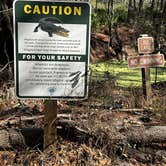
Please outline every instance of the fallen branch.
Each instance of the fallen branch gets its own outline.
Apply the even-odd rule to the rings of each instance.
[[[140,108],[136,109],[138,108],[133,108],[129,109],[115,109],[111,111],[117,112],[115,111],[120,112],[132,112],[130,113],[135,112],[142,112],[146,110],[142,109],[138,109]]]
[[[153,143],[166,143],[166,126],[151,126],[147,127],[136,127],[132,128],[127,131],[126,135],[128,142],[148,144]]]
[[[151,155],[140,151],[132,148],[127,147],[125,150],[125,152],[127,155],[128,156],[131,158],[137,159],[136,160],[144,163],[152,161],[152,156]]]
[[[124,137],[117,136],[116,138],[111,138],[106,135],[104,135],[100,133],[94,133],[87,129],[83,129],[79,127],[79,124],[74,121],[65,119],[60,119],[57,121],[58,129],[58,135],[59,135],[65,139],[68,139],[72,141],[75,141],[83,143],[91,144],[98,147],[101,146],[105,146],[110,145],[113,143],[111,142],[117,143],[123,139],[128,141],[130,143],[142,144],[142,145],[154,143],[166,143],[166,126],[153,126],[144,128],[142,127],[137,127],[129,129],[124,133],[121,133]],[[12,147],[13,145],[17,145],[24,146],[24,141],[27,146],[31,146],[32,147],[40,145],[41,146],[43,142],[40,140],[43,140],[43,129],[40,129],[31,128],[27,129],[22,129],[18,130],[10,129],[4,129],[0,130],[0,147],[6,148],[7,147]],[[39,117],[33,117],[36,118],[44,118],[41,116],[37,116]]]
[[[38,116],[33,116],[31,117],[27,116],[13,117],[8,118],[4,120],[1,120],[0,122],[0,126],[4,126],[8,124],[8,125],[12,125],[17,124],[23,121],[28,121],[35,120],[39,119],[44,118],[44,115],[40,115]]]
[[[43,119],[44,117],[44,115],[37,115],[35,116],[13,116],[3,120],[0,120],[0,126],[4,126],[8,124],[9,125],[14,125],[22,122],[35,120],[39,119]],[[59,114],[58,113],[57,118],[62,118],[71,120],[71,116],[72,118],[71,114]]]
[[[1,129],[0,132],[0,147],[3,148],[8,148],[23,147],[28,146],[33,148],[36,147],[40,147],[40,149],[43,145],[43,129],[37,128],[25,128],[23,129]],[[66,139],[69,139],[73,141],[85,142],[85,140],[86,140],[92,136],[89,132],[83,129],[79,128],[77,123],[71,120],[67,120],[63,119],[64,120],[59,120],[57,126],[58,124],[57,130],[58,128],[58,134],[62,137]]]

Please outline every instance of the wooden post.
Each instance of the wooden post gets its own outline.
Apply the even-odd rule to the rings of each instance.
[[[140,36],[143,36],[139,38],[138,39],[138,51],[140,55],[141,53],[143,57],[146,54],[151,54],[154,50],[154,39],[152,37],[148,37],[148,35],[144,34]],[[150,73],[150,68],[148,67],[141,69],[142,73],[142,80],[143,94],[147,102],[147,104],[151,104],[152,90],[151,90]]]
[[[44,106],[45,104],[45,110],[44,127],[44,150],[45,150],[51,145],[55,145],[57,141],[57,110],[58,112],[57,100],[46,100]]]
[[[151,89],[150,74],[150,68],[142,68],[142,80],[143,94],[146,100],[149,104],[151,104],[152,90]]]

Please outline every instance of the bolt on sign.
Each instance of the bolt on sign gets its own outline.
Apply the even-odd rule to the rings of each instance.
[[[16,93],[19,98],[37,98],[72,99],[83,99],[87,97],[88,93],[88,74],[90,35],[90,22],[91,8],[89,2],[78,2],[64,1],[62,2],[53,0],[49,1],[31,0],[26,1],[24,0],[16,0],[14,3],[14,31],[15,53],[15,75]]]
[[[164,65],[164,55],[162,54],[153,54],[151,55],[137,56],[133,57],[129,57],[128,60],[128,67],[131,68],[139,68],[154,67],[163,67]]]
[[[154,51],[154,41],[153,37],[141,37],[139,38],[138,39],[138,50],[139,54],[147,54],[155,52]]]

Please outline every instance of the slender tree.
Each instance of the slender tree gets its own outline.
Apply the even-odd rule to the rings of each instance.
[[[166,0],[163,6],[162,15],[162,19],[164,20],[166,16]]]
[[[138,7],[138,15],[141,16],[142,12],[141,12],[143,5],[144,1],[143,0],[139,0]]]
[[[151,8],[150,6],[151,10],[151,12],[154,8],[155,2],[155,0],[152,0],[151,3]]]
[[[164,0],[161,0],[160,3],[160,11],[162,11],[164,4]]]
[[[128,23],[131,17],[133,5],[132,7],[132,0],[129,0],[128,9]]]
[[[0,5],[0,30],[0,61],[1,59],[0,63],[4,65],[5,64],[10,61],[13,60],[13,45],[12,28],[12,20],[11,13],[7,4],[8,1],[6,0],[1,0]]]
[[[109,54],[110,54],[109,48],[112,44],[112,31],[111,33],[112,27],[112,22],[113,12],[114,0],[108,0],[107,7],[107,16],[108,24],[109,36],[109,40],[107,49],[106,58],[109,58]]]

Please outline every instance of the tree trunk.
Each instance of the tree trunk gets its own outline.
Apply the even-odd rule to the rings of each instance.
[[[151,11],[153,11],[155,3],[155,0],[152,0],[151,5],[150,9],[151,7]]]
[[[128,18],[127,19],[129,23],[133,10],[132,0],[129,0],[128,9]]]
[[[163,7],[162,16],[163,21],[164,20],[166,16],[166,0]]]
[[[8,10],[7,2],[4,0],[2,0],[0,4],[0,11],[4,11],[0,13],[0,44],[0,60],[1,58],[0,64],[4,65],[8,62],[13,60],[14,57],[13,52],[13,44],[12,27],[12,12]]]
[[[160,3],[160,11],[164,10],[163,9],[164,4],[164,0],[161,0]]]
[[[166,143],[166,126],[150,126],[152,127],[147,127],[143,128],[139,127],[134,127],[128,130],[126,134],[127,136],[127,140],[130,142],[146,144],[155,143]]]
[[[100,135],[100,133],[93,133],[84,129],[81,129],[76,122],[69,120],[62,120],[58,121],[58,135],[59,135],[65,139],[82,143],[86,143],[87,144],[89,143],[95,146],[103,146],[111,144],[112,142],[113,141],[118,143],[119,141],[126,140],[130,143],[145,145],[151,144],[154,143],[166,143],[166,126],[158,126],[144,127],[146,128],[140,127],[134,127],[130,129],[127,130],[122,137],[122,133],[120,137],[112,138],[108,138]],[[17,148],[29,146],[33,148],[36,147],[41,147],[42,149],[43,141],[43,129],[31,128],[27,128],[29,129],[1,129],[0,132],[0,147],[3,148],[13,148],[17,147]],[[98,141],[97,145],[96,144]]]
[[[114,5],[113,0],[108,0],[107,13],[108,24],[109,34],[109,38],[107,47],[107,51],[105,57],[107,59],[109,59],[110,55],[109,47],[112,45],[112,31],[111,33],[112,29],[112,24],[113,10],[113,3]]]
[[[137,7],[136,6],[136,0],[133,0],[134,11],[136,11]]]
[[[95,9],[97,12],[98,6],[98,0],[94,1],[96,2],[95,5]]]
[[[158,10],[160,5],[160,0],[157,0],[157,3],[156,10]]]
[[[141,16],[142,14],[141,10],[142,10],[144,0],[143,2],[143,0],[139,0],[138,9],[138,16]]]

